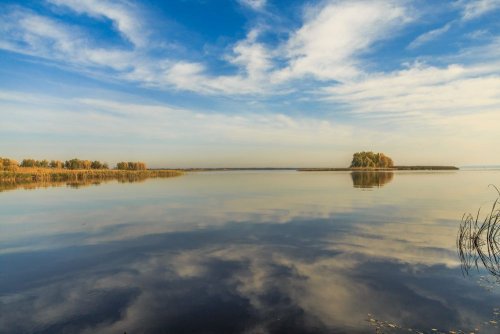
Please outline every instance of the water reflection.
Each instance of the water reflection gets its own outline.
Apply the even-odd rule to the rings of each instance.
[[[490,311],[498,304],[498,295],[474,288],[477,283],[463,279],[455,251],[456,211],[477,195],[466,184],[483,182],[492,175],[461,174],[442,176],[438,174],[401,175],[385,192],[360,192],[352,189],[349,174],[251,173],[207,173],[190,175],[170,180],[149,180],[140,184],[110,184],[73,191],[63,188],[30,192],[1,193],[0,213],[0,332],[15,333],[327,333],[374,333],[366,321],[367,313],[406,328],[473,329],[490,318]],[[496,333],[496,328],[483,326],[481,333]]]
[[[481,209],[478,210],[476,214],[467,213],[463,215],[459,228],[457,239],[457,248],[462,270],[465,276],[471,275],[473,269],[482,274],[477,281],[478,285],[493,294],[499,291],[500,283],[500,197],[491,203],[491,208],[485,210],[486,214],[481,214]],[[412,332],[423,333],[429,331],[407,327],[400,325],[395,321],[389,321],[381,320],[372,314],[368,314],[367,323],[374,328],[376,333],[399,333]],[[474,328],[474,332],[489,330],[498,332],[500,321],[500,307],[496,307],[491,311],[490,319],[478,325]],[[470,331],[458,329],[455,323],[452,331],[442,327],[439,329],[436,328],[429,330],[435,333],[465,333]],[[494,187],[498,194],[500,196],[500,192],[498,188]]]
[[[115,179],[99,180],[95,180],[91,179],[74,181],[45,181],[23,182],[0,182],[0,192],[11,190],[21,189],[28,190],[33,190],[42,188],[63,187],[65,186],[71,188],[79,188],[99,185],[111,182],[126,183],[144,182],[148,177],[143,176],[131,175],[132,176],[123,177]]]
[[[304,333],[369,332],[364,326],[365,314],[376,311],[376,315],[413,326],[429,326],[429,322],[448,328],[467,325],[460,312],[465,312],[477,322],[479,317],[475,310],[480,306],[493,304],[484,293],[467,294],[469,283],[460,279],[456,270],[437,265],[427,266],[375,258],[361,252],[351,253],[343,251],[340,243],[352,241],[350,233],[326,220],[291,222],[285,225],[247,223],[234,227],[149,236],[106,245],[94,245],[66,248],[64,252],[48,251],[29,255],[21,254],[5,257],[2,267],[10,270],[2,282],[1,331],[21,333],[29,332],[50,333],[69,332],[114,333],[127,331],[133,333],[241,333],[245,332]],[[458,287],[463,293],[455,294]],[[471,305],[461,305],[465,300]],[[409,310],[402,315],[401,309]]]
[[[472,268],[480,270],[480,266],[485,269],[498,280],[500,277],[500,197],[493,202],[491,209],[482,218],[480,209],[474,216],[470,213],[464,215],[459,230],[457,238],[457,246],[462,265],[463,270],[467,275]],[[500,195],[500,191],[495,188]]]
[[[358,188],[366,188],[381,187],[388,183],[392,181],[394,174],[392,171],[355,171],[351,172],[351,176],[353,184],[353,187]]]

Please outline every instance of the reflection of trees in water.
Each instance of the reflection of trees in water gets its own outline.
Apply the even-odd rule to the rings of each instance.
[[[351,176],[353,183],[353,187],[358,188],[366,188],[381,187],[388,183],[392,181],[394,174],[392,171],[351,171]]]
[[[465,274],[469,274],[470,270],[476,268],[477,270],[483,268],[496,278],[498,284],[500,281],[500,191],[495,187],[499,196],[483,219],[480,218],[481,214],[481,209],[479,209],[475,216],[470,213],[464,214],[457,237],[457,247],[462,266],[462,269]]]
[[[464,215],[462,219],[457,237],[457,247],[462,266],[463,274],[468,275],[474,268],[477,270],[485,270],[491,274],[490,277],[485,276],[481,276],[478,282],[479,285],[491,291],[500,286],[500,191],[495,187],[498,193],[499,198],[495,200],[485,216],[481,218],[481,209],[474,216],[470,213]],[[421,330],[400,325],[395,322],[381,320],[370,314],[366,320],[376,333],[395,334],[411,332],[420,333],[437,333],[441,334],[450,333],[475,333],[480,330],[482,331],[498,333],[500,321],[500,308],[497,307],[492,310],[490,320],[481,323],[474,326],[475,330],[444,330],[436,328],[429,330]]]
[[[95,180],[89,179],[85,180],[71,181],[49,181],[27,182],[0,182],[0,192],[17,189],[32,190],[42,188],[61,187],[66,186],[72,188],[80,188],[92,186],[96,186],[104,183],[116,181],[122,183],[130,183],[141,182],[145,181],[149,177],[141,175],[131,175],[123,177],[119,177],[115,179]]]

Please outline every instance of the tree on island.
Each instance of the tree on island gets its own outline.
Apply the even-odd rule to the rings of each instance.
[[[353,158],[350,167],[353,168],[391,168],[394,166],[393,161],[391,158],[382,153],[374,153],[370,151],[368,152],[362,151],[364,152],[358,152],[353,154]]]

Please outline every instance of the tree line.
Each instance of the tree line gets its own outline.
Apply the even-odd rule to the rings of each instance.
[[[0,170],[11,171],[11,170],[15,170],[18,166],[18,162],[14,160],[8,158],[4,158],[0,157]]]
[[[88,160],[82,160],[76,158],[64,161],[56,160],[47,161],[49,160],[23,159],[20,164],[17,161],[7,158],[0,157],[0,170],[9,171],[17,169],[18,167],[45,168],[77,170],[82,170],[80,169],[88,170],[92,169],[97,170],[109,169],[108,163],[95,160],[94,161]],[[122,170],[146,170],[148,166],[143,162],[118,162],[115,169]]]
[[[146,170],[146,164],[143,162],[120,162],[116,164],[116,169],[123,170]]]
[[[366,152],[365,151],[359,152],[353,154],[352,162],[350,168],[390,168],[394,166],[393,160],[389,157],[382,153],[375,153],[370,151]]]

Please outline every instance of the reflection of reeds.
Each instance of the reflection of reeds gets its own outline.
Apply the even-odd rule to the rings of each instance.
[[[183,173],[175,170],[157,170],[135,171],[105,170],[91,171],[71,171],[71,170],[60,173],[57,169],[52,172],[43,169],[38,174],[36,168],[31,171],[22,173],[7,174],[3,174],[4,178],[0,177],[0,192],[10,190],[21,188],[27,190],[41,188],[67,186],[73,188],[77,188],[101,184],[99,183],[115,180],[122,183],[142,182],[148,178],[169,177],[177,176]]]
[[[58,181],[51,181],[29,182],[0,182],[0,192],[17,189],[32,190],[42,188],[46,188],[67,186],[73,188],[77,188],[101,184],[103,182],[107,182],[107,180],[103,181],[89,180],[85,180],[81,181],[66,182]]]
[[[500,203],[500,191],[495,187],[496,191],[498,192],[499,198],[495,200],[488,214],[482,219],[480,219],[480,208],[475,216],[470,213],[463,215],[457,238],[457,246],[458,252],[462,265],[462,270],[467,275],[473,267],[479,270],[481,265],[493,275],[500,278],[500,210],[498,206]]]

